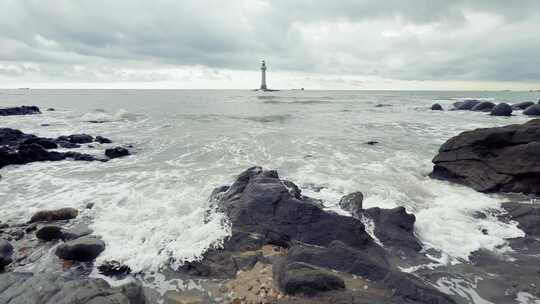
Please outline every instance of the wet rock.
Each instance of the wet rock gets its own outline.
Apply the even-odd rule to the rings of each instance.
[[[378,141],[369,141],[364,144],[371,145],[375,145],[379,143]]]
[[[86,236],[77,239],[68,241],[58,246],[55,253],[58,257],[64,260],[71,260],[83,262],[93,261],[100,253],[104,251],[105,247],[105,243],[101,240],[95,237]]]
[[[533,116],[539,116],[540,114],[540,104],[535,104],[525,109],[523,113],[524,115]]]
[[[485,101],[486,102],[481,102],[475,105],[471,110],[473,111],[490,112],[495,106],[495,104],[491,102]]]
[[[341,278],[331,273],[330,271],[318,268],[308,264],[299,262],[295,262],[284,265],[279,274],[279,281],[280,287],[286,294],[297,295],[295,294],[311,295],[332,290],[345,289],[345,283]]]
[[[11,264],[13,260],[13,246],[8,242],[4,240],[0,239],[0,271],[4,269],[7,265]]]
[[[511,116],[512,112],[512,110],[511,106],[505,103],[501,103],[497,105],[491,110],[490,115],[495,116]]]
[[[515,110],[522,110],[526,109],[531,106],[534,105],[534,102],[526,101],[528,102],[523,102],[512,105],[512,109]]]
[[[106,276],[115,277],[122,277],[128,275],[131,271],[130,267],[126,265],[120,263],[116,261],[105,261],[104,263],[98,266],[98,270],[100,274],[102,274]]]
[[[105,155],[110,158],[112,159],[130,155],[129,151],[127,149],[120,147],[116,147],[114,148],[106,149],[105,151]]]
[[[431,110],[439,111],[443,111],[444,110],[442,106],[440,104],[436,103],[431,106]]]
[[[422,247],[414,235],[414,228],[415,216],[406,212],[405,208],[401,207],[397,207],[393,209],[383,209],[377,207],[364,210],[363,214],[373,220],[375,225],[374,233],[381,242],[386,245],[392,247],[405,250],[412,250],[416,252],[420,251]]]
[[[5,223],[0,223],[0,229],[5,229],[9,227],[9,224]]]
[[[68,151],[70,152],[65,152],[64,154],[66,158],[70,158],[77,161],[96,161],[100,160],[98,159],[92,155],[83,153]]]
[[[464,132],[450,139],[442,145],[437,156],[433,160],[434,165],[431,177],[450,181],[467,185],[481,192],[505,192],[540,193],[540,137],[540,120],[536,119],[523,124],[510,125],[502,127],[478,129]]]
[[[94,139],[92,136],[91,136],[87,134],[75,134],[67,136],[62,136],[58,137],[57,141],[66,141],[75,144],[80,144],[89,143],[95,140]]]
[[[55,109],[53,108],[48,108],[47,111],[55,111]]]
[[[19,106],[21,107],[0,108],[0,116],[22,115],[26,115],[39,114],[41,113],[39,108],[36,106]]]
[[[455,106],[457,105],[456,109],[459,110],[472,110],[473,107],[482,102],[478,100],[466,100],[460,103],[456,103],[454,104]]]
[[[363,199],[364,197],[362,193],[358,191],[359,192],[354,192],[346,195],[341,198],[339,202],[339,205],[343,210],[351,212],[354,215],[358,217],[362,210],[362,205]]]
[[[62,228],[57,226],[44,226],[42,227],[36,231],[36,237],[41,240],[46,241],[58,240],[63,238]]]
[[[95,141],[101,144],[111,143],[113,142],[109,139],[101,136],[96,136]]]
[[[524,231],[528,236],[540,237],[540,204],[519,203],[515,202],[507,202],[509,203],[504,203],[500,206],[504,209],[509,213],[505,216],[514,221],[519,222],[518,227]]]
[[[66,229],[62,229],[62,239],[65,240],[71,240],[79,238],[90,234],[94,231],[84,225],[79,225]]]
[[[33,223],[26,226],[25,231],[27,233],[33,232],[33,231],[37,230],[37,226],[38,227],[36,223]]]
[[[294,197],[298,199],[301,199],[302,195],[301,194],[301,190],[297,185],[292,182],[288,180],[283,180],[283,183],[288,190],[290,194]]]
[[[46,138],[34,137],[30,137],[22,142],[23,145],[35,144],[39,145],[45,149],[54,149],[58,148],[58,146],[53,140]]]
[[[86,204],[85,208],[88,209],[93,209],[93,208],[95,204],[96,203],[91,202],[91,203]]]
[[[15,303],[27,304],[35,303],[76,304],[142,304],[147,303],[142,286],[132,283],[116,288],[111,287],[105,280],[93,278],[71,278],[62,275],[49,273],[13,273],[0,274],[0,303]]]
[[[81,147],[81,145],[69,142],[70,141],[64,140],[58,140],[57,138],[56,142],[60,147],[68,149],[79,148]]]
[[[30,223],[39,222],[49,222],[54,221],[67,220],[75,218],[78,216],[78,210],[73,208],[61,208],[63,209],[50,210],[40,211],[34,214],[30,219]]]

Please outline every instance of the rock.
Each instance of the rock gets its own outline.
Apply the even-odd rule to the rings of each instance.
[[[359,192],[354,192],[346,195],[341,198],[339,202],[339,205],[343,210],[348,211],[355,216],[359,216],[362,210],[363,195],[362,193],[358,191]]]
[[[283,180],[283,182],[284,186],[288,189],[289,193],[294,197],[298,199],[301,199],[302,197],[301,190],[297,185],[292,182],[288,180]]]
[[[511,220],[518,222],[518,227],[524,231],[528,236],[540,237],[540,205],[538,204],[519,203],[514,202],[504,203],[500,206],[509,213],[506,215],[502,215],[507,217]]]
[[[482,102],[478,100],[466,100],[461,103],[457,103],[453,104],[456,106],[457,105],[456,109],[459,110],[472,110],[473,107]]]
[[[47,111],[55,111],[55,109],[53,108],[48,108]]]
[[[523,114],[525,115],[534,116],[539,116],[540,114],[540,104],[536,104],[531,106],[530,106],[524,110]]]
[[[512,110],[511,106],[505,103],[501,103],[497,105],[491,110],[490,115],[495,116],[511,116],[512,112]]]
[[[378,104],[374,107],[380,108],[383,107],[390,107],[393,105],[389,104]]]
[[[308,264],[299,262],[294,262],[289,264],[285,264],[279,273],[279,279],[278,281],[281,289],[287,294],[296,295],[296,294],[309,295],[313,295],[322,292],[333,290],[344,289],[345,285],[344,280],[330,272],[330,271],[318,268]]]
[[[106,149],[105,151],[105,155],[110,158],[112,159],[121,157],[125,156],[130,155],[129,151],[127,149],[120,147],[116,147],[114,148]]]
[[[475,105],[471,110],[473,111],[490,112],[495,106],[495,104],[491,102],[485,101],[486,102],[481,102]]]
[[[130,267],[126,265],[124,265],[116,261],[105,261],[104,263],[98,266],[98,270],[100,274],[102,274],[106,276],[115,277],[124,276],[128,275],[131,271]]]
[[[80,238],[73,240],[68,241],[58,246],[55,253],[58,257],[64,260],[71,260],[83,262],[93,261],[100,253],[104,251],[105,247],[105,243],[101,240],[97,238],[89,236],[85,236]]]
[[[109,143],[113,143],[112,142],[110,139],[100,136],[96,136],[95,141],[101,144]]]
[[[438,155],[433,159],[434,166],[431,177],[463,184],[482,192],[503,192],[540,193],[540,119],[535,119],[523,124],[515,124],[502,127],[478,129],[464,132],[450,139],[440,147]]]
[[[512,105],[512,109],[515,110],[523,110],[535,104],[533,103],[535,102],[526,101],[528,102],[523,102]]]
[[[39,222],[49,222],[54,221],[67,220],[75,218],[78,216],[78,210],[73,208],[63,208],[61,209],[40,211],[34,214],[30,219],[30,223]]]
[[[54,149],[58,148],[58,146],[53,140],[45,138],[35,137],[30,137],[22,142],[21,144],[26,145],[33,144],[37,144],[44,148],[45,149]]]
[[[91,155],[82,153],[69,151],[64,153],[65,157],[70,158],[77,161],[97,161],[100,160]]]
[[[41,114],[39,113],[41,113],[39,108],[36,106],[21,106],[19,107],[1,108],[0,111],[0,116],[23,115]]]
[[[78,225],[67,229],[62,229],[62,236],[61,236],[63,240],[71,240],[79,238],[90,234],[94,231],[84,225]]]
[[[36,237],[41,240],[46,241],[58,240],[63,238],[62,228],[57,226],[44,226],[42,227],[36,231]]]
[[[0,223],[0,229],[5,229],[9,227],[10,226],[6,223]]]
[[[190,290],[185,291],[167,290],[163,296],[164,300],[164,304],[201,304],[212,303],[207,299],[209,298],[200,292],[202,291]],[[233,301],[226,303],[234,304],[238,302]]]
[[[32,232],[38,229],[36,228],[38,227],[36,223],[33,223],[29,225],[25,228],[25,232],[28,233]]]
[[[7,265],[11,264],[13,260],[13,246],[8,242],[4,240],[0,239],[0,271],[4,269]]]
[[[94,139],[92,136],[91,136],[87,134],[72,134],[74,135],[65,136],[61,136],[56,140],[62,141],[66,141],[75,144],[80,144],[89,143],[95,140]]]
[[[0,303],[10,303],[30,304],[37,303],[74,304],[143,304],[148,303],[144,294],[142,286],[135,283],[131,283],[119,287],[113,288],[104,279],[90,278],[71,278],[60,274],[46,273],[22,273],[13,272],[0,275]]]
[[[375,226],[374,231],[376,236],[384,245],[403,250],[411,250],[415,252],[418,252],[423,248],[414,235],[414,230],[415,216],[406,212],[405,208],[401,207],[397,207],[393,209],[383,209],[376,207],[364,210],[363,214],[374,221]]]
[[[78,144],[72,143],[66,140],[61,140],[57,139],[56,142],[60,147],[68,149],[76,148],[80,148],[81,146]]]
[[[442,106],[440,104],[436,103],[431,106],[431,110],[442,111],[444,110]]]
[[[378,144],[378,141],[369,141],[364,144],[370,145],[374,145]]]
[[[93,209],[93,208],[95,204],[96,203],[91,202],[89,203],[87,203],[85,207],[87,209]]]

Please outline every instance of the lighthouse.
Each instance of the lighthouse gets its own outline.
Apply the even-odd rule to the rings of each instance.
[[[263,59],[261,66],[261,83],[260,90],[264,90],[263,91],[267,90],[266,79],[266,65],[264,60]]]

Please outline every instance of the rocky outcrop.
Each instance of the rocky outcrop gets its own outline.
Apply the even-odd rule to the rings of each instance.
[[[523,113],[524,115],[535,116],[540,116],[540,104],[534,104],[536,105],[532,105],[525,109]]]
[[[431,106],[431,110],[439,111],[443,111],[443,107],[440,104],[436,103]]]
[[[490,115],[495,116],[511,116],[512,112],[512,107],[509,105],[505,103],[501,103],[492,108]]]
[[[472,131],[464,132],[450,139],[440,147],[438,155],[433,159],[434,166],[431,177],[451,181],[467,185],[481,192],[507,192],[540,193],[540,120],[536,119],[523,124],[510,125],[502,127],[477,129]]]
[[[495,104],[491,102],[487,101],[483,102],[481,102],[477,104],[473,107],[471,109],[472,111],[489,112],[495,107]]]
[[[531,106],[534,105],[534,102],[528,101],[524,102],[522,102],[515,104],[512,105],[512,109],[515,110],[522,110],[526,109]]]
[[[74,240],[68,241],[58,246],[55,253],[58,257],[64,260],[69,260],[82,262],[86,262],[94,260],[99,254],[105,250],[105,243],[101,240],[95,237],[89,236],[84,236]]]
[[[41,114],[41,113],[40,109],[36,106],[20,106],[18,107],[0,108],[0,116],[23,115]]]
[[[261,263],[269,266],[273,274],[275,284],[283,293],[300,297],[309,295],[309,303],[328,303],[329,298],[336,303],[455,303],[451,298],[427,285],[412,275],[401,273],[389,260],[387,251],[378,245],[369,235],[360,219],[324,211],[314,200],[300,194],[292,182],[281,180],[276,171],[253,167],[240,174],[232,185],[218,188],[211,194],[212,209],[225,213],[231,226],[232,234],[224,243],[222,249],[213,249],[206,252],[201,261],[187,263],[178,270],[190,276],[212,278],[236,278],[239,270],[248,271]],[[278,247],[280,254],[269,256],[263,253],[266,246]],[[349,283],[359,281],[370,286],[369,290],[352,288]],[[411,229],[409,220],[400,229]],[[375,295],[370,289],[382,291]],[[282,303],[275,298],[275,303]]]
[[[107,282],[101,279],[87,278],[70,278],[59,274],[39,273],[7,273],[0,275],[0,303],[9,304],[35,303],[78,304],[143,304],[147,303],[142,286],[132,283],[115,288],[111,287]]]

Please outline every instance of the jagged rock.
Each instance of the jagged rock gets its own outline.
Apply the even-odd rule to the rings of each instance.
[[[454,106],[456,106],[456,109],[459,110],[470,110],[475,106],[480,103],[482,102],[478,100],[466,100],[460,103],[454,103]]]
[[[337,290],[345,288],[344,280],[327,270],[321,269],[305,263],[297,262],[284,264],[278,275],[280,288],[287,294],[296,295],[296,294],[311,295],[332,290]]]
[[[113,143],[112,142],[110,139],[100,136],[96,136],[95,141],[101,144],[109,143]]]
[[[524,110],[523,114],[525,115],[532,116],[540,116],[540,104],[537,104],[530,106]]]
[[[125,156],[130,155],[129,151],[127,149],[120,147],[116,147],[114,148],[106,149],[105,151],[105,155],[110,158],[112,159],[121,157]]]
[[[0,239],[0,271],[2,270],[13,261],[13,246],[8,242],[4,240]]]
[[[101,240],[95,237],[85,236],[80,238],[73,240],[68,241],[58,246],[55,253],[58,257],[64,260],[71,260],[83,262],[93,261],[99,254],[105,250],[105,243]]]
[[[506,216],[511,220],[518,222],[518,227],[524,231],[528,236],[540,237],[540,205],[536,204],[532,204],[512,202],[502,203],[502,208],[506,210],[508,213]]]
[[[352,215],[358,216],[361,212],[363,199],[364,197],[362,193],[358,191],[359,192],[354,192],[346,195],[341,198],[339,202],[339,205],[343,210],[351,212]]]
[[[68,304],[143,304],[147,303],[142,286],[135,283],[131,283],[115,288],[111,287],[105,280],[93,278],[70,278],[62,275],[49,273],[17,273],[12,272],[0,275],[0,303],[13,304],[30,304],[45,303]]]
[[[73,208],[60,208],[62,209],[50,210],[40,211],[34,214],[30,219],[30,223],[39,222],[47,222],[72,219],[78,216],[78,210]]]
[[[490,112],[495,106],[495,104],[491,102],[485,101],[486,102],[481,102],[475,105],[471,110],[473,111]]]
[[[490,115],[495,116],[511,116],[512,112],[512,107],[509,105],[505,103],[501,103],[497,105],[491,110]]]
[[[115,277],[124,276],[130,273],[131,271],[130,267],[126,265],[124,265],[116,261],[105,261],[104,263],[98,266],[98,270],[100,274],[102,274],[106,276]]]
[[[437,156],[433,160],[434,166],[431,177],[451,181],[467,185],[481,192],[507,192],[540,193],[540,119],[535,119],[523,124],[510,125],[502,127],[478,129],[464,132],[450,139],[442,145]]]
[[[36,237],[41,240],[47,241],[58,240],[63,238],[62,228],[58,226],[44,226],[42,227],[36,231]]]
[[[436,103],[431,106],[431,110],[442,111],[444,110],[442,106],[440,104]]]
[[[534,102],[526,101],[528,102],[523,102],[512,105],[512,109],[515,110],[522,110],[526,109],[531,106],[534,105]]]
[[[363,214],[373,220],[375,225],[374,232],[377,238],[385,245],[404,250],[412,250],[416,252],[420,251],[423,248],[414,235],[414,228],[415,216],[406,212],[405,208],[401,207],[397,207],[393,209],[383,209],[376,207],[364,210]]]
[[[18,107],[2,108],[0,110],[0,116],[20,115],[24,115],[39,114],[41,113],[39,108],[36,106],[22,106]]]

